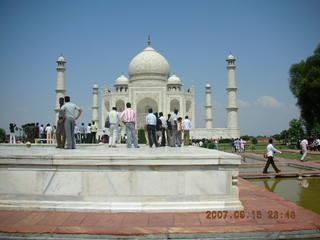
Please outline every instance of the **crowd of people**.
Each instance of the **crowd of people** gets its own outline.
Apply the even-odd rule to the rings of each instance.
[[[236,153],[240,153],[245,152],[245,147],[246,141],[240,138],[235,138],[237,139],[232,139],[231,141],[232,151]]]
[[[168,115],[166,120],[162,112],[158,113],[153,113],[153,109],[150,108],[146,117],[144,128],[145,128],[147,143],[150,147],[154,146],[157,147],[165,146],[176,147],[181,147],[182,145],[187,146],[190,144],[190,136],[191,122],[187,115],[183,120],[182,117],[178,117],[178,111],[176,108],[173,113]]]

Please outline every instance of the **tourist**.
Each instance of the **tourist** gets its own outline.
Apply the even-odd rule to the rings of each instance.
[[[16,124],[12,123],[9,124],[10,136],[10,144],[16,144],[15,132]]]
[[[96,142],[96,136],[98,128],[97,127],[95,121],[92,121],[91,132],[91,143],[95,144]]]
[[[138,143],[138,142],[135,130],[136,119],[136,115],[134,111],[131,107],[131,103],[127,102],[129,103],[126,103],[126,109],[122,112],[121,117],[121,119],[124,123],[126,127],[127,141],[127,147],[130,148],[132,147],[132,144],[135,148],[139,148]]]
[[[91,133],[91,123],[88,123],[87,127],[86,128],[86,143],[91,143],[92,142]]]
[[[273,139],[269,139],[269,144],[268,144],[266,149],[267,153],[267,157],[268,159],[263,171],[264,174],[268,173],[268,169],[270,164],[271,164],[273,168],[276,172],[277,173],[281,172],[282,171],[278,169],[274,162],[274,156],[275,152],[281,153],[282,152],[278,150],[271,144],[273,143]]]
[[[62,148],[62,150],[65,146],[66,136],[64,126],[64,120],[65,116],[64,115],[64,111],[60,110],[59,110],[58,115],[57,127],[56,132],[56,136],[57,148]],[[60,98],[59,99],[60,109],[64,104],[64,98],[62,97]]]
[[[177,119],[177,132],[176,143],[177,141],[176,145],[179,147],[181,147],[182,143],[182,134],[183,130],[182,123],[182,119],[183,118],[179,117]]]
[[[79,141],[79,136],[78,138],[79,134],[79,129],[76,123],[75,122],[74,133],[76,143],[80,142]]]
[[[219,150],[219,143],[218,145],[219,141],[216,139],[214,139],[214,146],[216,150]]]
[[[157,119],[155,114],[153,114],[153,112],[152,108],[149,108],[148,111],[148,115],[146,117],[146,121],[148,136],[149,147],[151,148],[153,145],[154,143],[155,147],[159,147],[156,137],[156,127]]]
[[[232,150],[232,152],[235,152],[236,151],[235,144],[235,139],[232,138],[232,139],[230,143]]]
[[[45,131],[45,129],[43,125],[41,123],[40,129],[39,127],[39,131],[41,142],[42,143],[44,143],[44,139],[46,138]]]
[[[156,136],[158,145],[160,146],[162,141],[162,122],[159,117],[158,114],[159,113],[154,113],[154,114],[156,117]]]
[[[56,142],[56,125],[53,125],[52,128],[52,144],[55,144]]]
[[[85,134],[86,130],[84,124],[83,122],[79,128],[79,139],[80,143],[84,143],[85,141]]]
[[[236,153],[239,152],[240,148],[240,142],[238,138],[236,138],[234,142],[235,147],[235,151]]]
[[[160,116],[159,119],[161,120],[162,138],[161,137],[162,141],[160,143],[161,146],[165,146],[166,144],[166,133],[165,135],[167,128],[167,122],[164,117],[162,112],[160,112],[159,115]]]
[[[116,110],[118,109],[115,107],[114,106],[110,112],[107,117],[107,122],[108,120],[110,124],[109,131],[109,147],[116,147],[116,142],[118,134],[118,128],[120,120],[120,118]]]
[[[172,128],[172,134],[171,143],[171,147],[176,147],[177,143],[178,139],[177,141],[178,136],[177,123],[177,117],[178,111],[179,110],[175,109],[173,114],[171,116],[169,120],[171,122]]]
[[[190,136],[191,122],[188,118],[188,116],[185,116],[185,118],[182,122],[183,133],[184,145],[185,146],[189,146]]]
[[[71,102],[70,103],[70,98],[69,96],[65,96],[65,103],[62,107],[61,110],[63,110],[65,115],[65,119],[64,124],[66,135],[66,149],[75,149],[74,126],[75,122],[80,116],[82,112],[82,109],[80,108],[75,104]]]
[[[240,139],[240,152],[245,152],[245,145],[246,141],[242,139]]]
[[[315,150],[320,151],[320,140],[319,136],[316,140],[316,147],[317,149]]]
[[[46,143],[48,144],[52,144],[52,132],[53,130],[51,126],[49,125],[51,124],[47,124],[46,129],[45,127],[46,139]]]
[[[171,146],[172,132],[172,127],[170,119],[171,118],[171,114],[168,114],[168,117],[166,121],[167,123],[166,136],[167,134],[167,146]]]
[[[307,151],[308,143],[307,139],[304,138],[300,143],[302,154],[302,156],[300,160],[300,161],[304,162],[302,161],[306,161],[305,159],[307,155]]]

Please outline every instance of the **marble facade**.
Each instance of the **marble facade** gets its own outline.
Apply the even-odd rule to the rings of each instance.
[[[150,149],[146,146],[139,149],[128,149],[122,145],[120,149],[108,149],[104,146],[84,147],[71,151],[64,150],[47,147],[36,147],[32,146],[29,150],[23,147],[16,147],[13,155],[11,147],[1,147],[0,160],[0,209],[41,209],[57,211],[92,211],[115,212],[185,212],[215,210],[231,210],[242,209],[237,186],[238,171],[241,160],[237,155],[195,147]]]

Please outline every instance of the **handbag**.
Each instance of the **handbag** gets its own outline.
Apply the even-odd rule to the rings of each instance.
[[[267,153],[264,153],[263,156],[266,160],[268,158]]]
[[[108,119],[105,123],[105,128],[110,128],[110,123]]]

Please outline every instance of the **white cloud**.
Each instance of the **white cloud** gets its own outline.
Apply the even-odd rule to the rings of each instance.
[[[266,107],[281,108],[285,106],[285,104],[270,96],[262,96],[258,98],[255,103],[258,106]]]
[[[249,102],[243,100],[237,99],[238,107],[245,107],[243,108],[247,107],[251,107],[249,106],[253,105]]]

